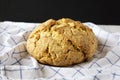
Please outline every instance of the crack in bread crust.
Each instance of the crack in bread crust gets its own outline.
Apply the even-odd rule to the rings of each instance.
[[[79,21],[75,21],[71,19],[67,18],[61,18],[63,19],[56,20],[50,19],[43,23],[35,29],[33,31],[30,35],[27,41],[27,50],[31,56],[32,56],[37,59],[40,63],[47,64],[55,66],[68,66],[79,63],[83,62],[85,60],[89,60],[95,53],[97,49],[97,41],[96,37],[91,29],[86,26],[85,26]]]

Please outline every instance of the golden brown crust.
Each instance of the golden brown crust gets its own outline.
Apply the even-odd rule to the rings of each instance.
[[[85,60],[87,60],[91,58],[95,53],[97,48],[97,40],[94,34],[91,29],[84,25],[79,21],[75,21],[71,19],[67,18],[61,18],[63,19],[56,20],[50,19],[43,23],[34,30],[33,31],[30,35],[27,41],[27,49],[30,55],[37,59],[40,63],[52,65],[57,66],[68,66],[70,65],[79,63]]]

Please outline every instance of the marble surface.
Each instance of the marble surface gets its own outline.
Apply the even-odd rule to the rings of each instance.
[[[114,32],[112,33],[116,32],[120,32],[120,25],[101,25],[99,24],[98,26],[109,32]],[[2,23],[1,21],[0,24]],[[97,25],[97,24],[96,23],[96,25]]]
[[[97,25],[100,27],[109,32],[120,32],[120,25]]]

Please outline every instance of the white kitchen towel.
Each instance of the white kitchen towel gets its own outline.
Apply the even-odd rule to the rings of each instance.
[[[84,24],[91,28],[94,32],[97,38],[99,43],[98,45],[98,49],[96,53],[90,61],[78,64],[73,66],[65,67],[56,67],[45,65],[39,63],[27,53],[26,48],[26,41],[28,37],[31,32],[39,23],[33,23],[15,22],[5,21],[0,23],[0,80],[120,80],[120,34],[119,32],[115,33],[110,33],[100,28],[99,26],[89,22]]]

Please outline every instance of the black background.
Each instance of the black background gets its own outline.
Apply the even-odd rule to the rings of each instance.
[[[120,7],[119,2],[118,2],[114,0],[110,1],[104,0],[0,0],[0,21],[8,21],[25,22],[42,22],[50,18],[57,19],[65,17],[68,17],[73,19],[82,21],[83,22],[92,22],[98,24],[113,24],[117,25],[120,24]]]

